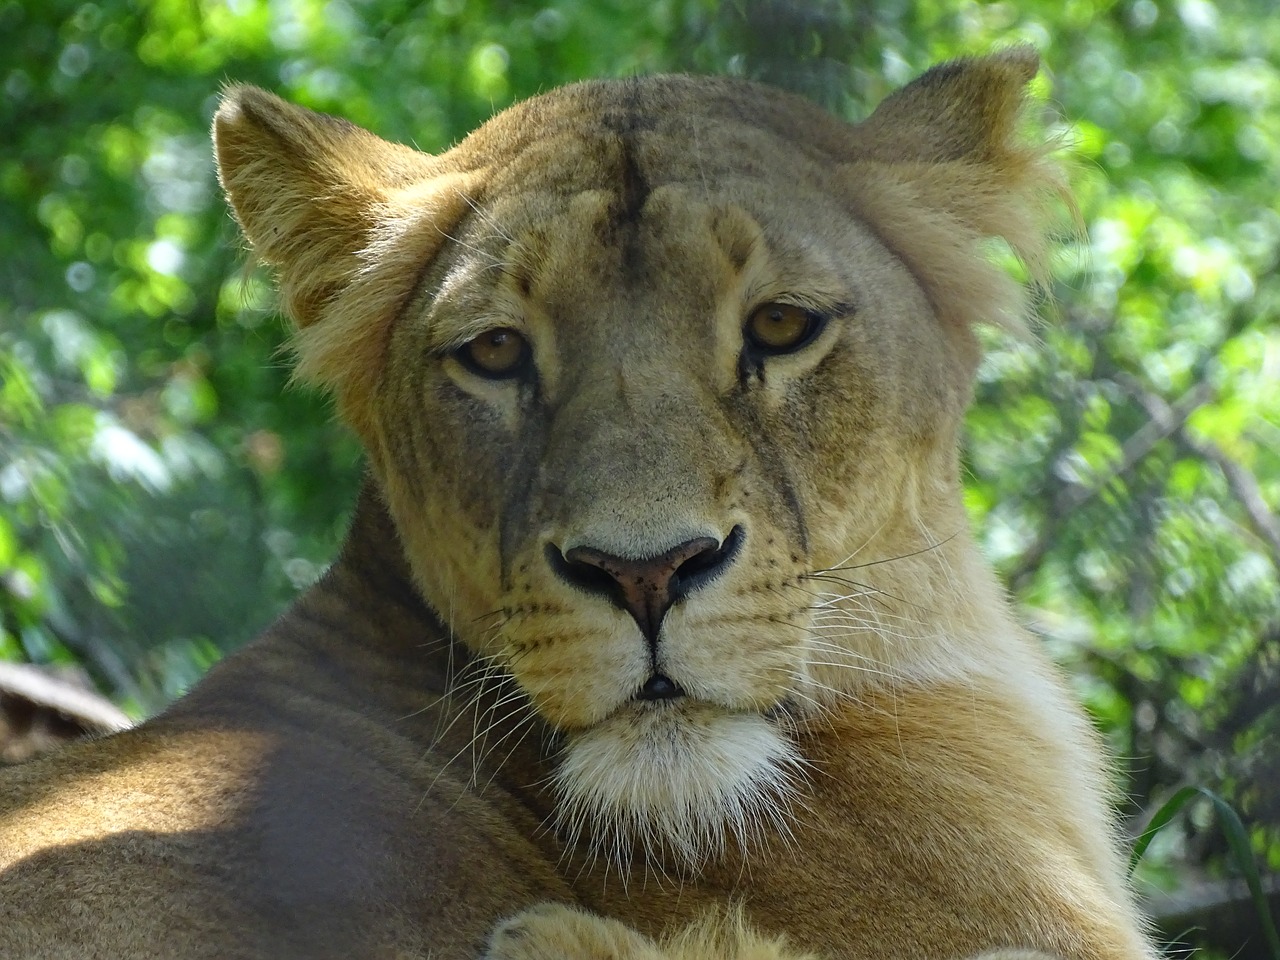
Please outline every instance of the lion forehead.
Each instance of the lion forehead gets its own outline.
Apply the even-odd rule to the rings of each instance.
[[[651,188],[667,183],[695,182],[711,192],[728,179],[776,177],[783,171],[815,167],[850,152],[849,128],[811,103],[785,93],[741,81],[679,76],[661,76],[584,82],[555,90],[511,107],[475,131],[455,149],[464,165],[491,169],[490,195],[538,188],[563,196],[598,189],[621,193],[623,211],[638,211]]]

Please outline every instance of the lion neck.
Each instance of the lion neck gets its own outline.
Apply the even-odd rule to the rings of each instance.
[[[512,696],[511,681],[476,682],[483,667],[421,595],[397,530],[374,479],[367,477],[362,485],[344,543],[331,570],[301,601],[302,606],[337,603],[342,606],[337,616],[347,627],[343,638],[322,653],[343,667],[348,694],[365,709],[373,703],[395,719],[396,731],[419,743],[424,752],[446,757],[468,756],[460,775],[488,780],[496,770],[472,770],[471,764],[502,765],[501,780],[524,784],[546,782],[548,770],[538,747],[546,738],[541,721],[530,722],[524,698]],[[481,719],[489,731],[483,743],[473,743]],[[526,795],[531,804],[549,809],[550,799]],[[486,755],[484,743],[504,746]]]
[[[376,483],[370,476],[366,476],[361,485],[351,519],[334,567],[348,568],[373,591],[413,597],[424,618],[436,620],[437,629],[444,630],[443,625],[433,616],[413,585],[412,575],[393,521],[388,512]]]
[[[455,708],[453,692],[463,684],[470,655],[426,602],[416,586],[395,527],[373,479],[364,480],[345,539],[335,563],[256,642],[216,666],[201,685],[165,712],[169,721],[245,725],[271,729],[287,727],[295,707],[305,699],[332,711],[345,711],[378,721],[414,745],[415,756],[463,747],[440,735]],[[468,708],[482,711],[502,694],[491,687],[477,691],[488,701],[468,700]],[[459,735],[472,736],[473,725],[469,722],[451,725]]]
[[[337,644],[348,649],[334,653],[352,662],[353,680],[366,673],[368,683],[386,684],[388,672],[407,681],[408,692],[399,694],[418,701],[410,706],[419,710],[430,700],[447,694],[456,674],[465,667],[472,655],[425,599],[416,582],[400,536],[375,479],[366,476],[357,497],[356,504],[339,555],[327,574],[300,600],[304,610],[310,606],[332,604],[340,606],[343,637]],[[369,691],[377,695],[378,686]]]

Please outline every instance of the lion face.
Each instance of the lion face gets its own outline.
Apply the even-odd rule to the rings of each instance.
[[[391,337],[387,378],[377,400],[381,476],[426,594],[464,642],[511,673],[548,723],[568,735],[560,785],[596,823],[687,816],[698,822],[662,830],[689,851],[704,849],[718,812],[776,796],[795,759],[778,723],[819,696],[809,664],[832,660],[811,627],[821,597],[804,575],[834,565],[889,518],[912,467],[901,451],[904,430],[923,453],[951,430],[961,404],[929,306],[909,274],[863,226],[799,197],[783,213],[768,183],[821,176],[794,161],[751,178],[714,171],[715,187],[685,180],[689,158],[676,152],[677,163],[655,162],[644,167],[645,196],[622,197],[612,185],[625,158],[597,164],[598,179],[566,184],[557,180],[476,208]],[[620,147],[587,126],[568,170]],[[921,383],[941,389],[898,390],[912,341]],[[659,159],[672,151],[645,143]]]
[[[222,176],[248,234],[280,268],[287,301],[301,325],[302,365],[337,388],[346,415],[362,434],[422,592],[453,633],[487,665],[514,678],[535,712],[564,737],[557,775],[565,826],[623,852],[634,839],[697,863],[733,833],[745,838],[763,818],[777,818],[804,765],[791,732],[807,715],[845,694],[892,634],[864,598],[884,591],[878,570],[852,580],[834,573],[860,558],[875,562],[903,557],[961,531],[954,448],[976,355],[966,313],[974,296],[1009,297],[971,250],[983,231],[961,221],[954,204],[931,210],[952,236],[929,242],[928,196],[947,184],[903,176],[907,164],[886,164],[876,113],[862,134],[789,97],[744,84],[684,78],[658,78],[568,87],[512,108],[442,158],[420,158],[367,137],[344,147],[341,126],[250,92],[222,111],[218,133]],[[332,186],[307,215],[354,235],[352,250],[293,252],[267,231],[275,201],[240,183],[248,125],[295,131],[294,152],[328,150],[333,167],[359,168],[349,200]],[[1009,56],[973,63],[1004,79],[1000,102],[1015,108],[1028,64]],[[986,150],[1009,136],[1004,128],[958,136]],[[905,643],[937,643],[931,632],[897,627]],[[955,151],[916,131],[911,149]],[[900,571],[883,582],[911,589]],[[885,220],[886,195],[902,202]],[[958,263],[980,279],[955,278]]]

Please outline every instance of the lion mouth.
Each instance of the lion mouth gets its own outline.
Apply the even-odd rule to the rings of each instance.
[[[713,699],[697,696],[687,692],[674,681],[656,673],[641,689],[601,721],[607,724],[620,716],[632,718],[662,716],[669,722],[680,722],[684,720],[715,716],[730,717],[755,717],[780,727],[789,727],[799,721],[799,705],[794,696],[788,694],[770,705],[760,708],[729,705]],[[675,691],[664,695],[655,695],[651,687],[656,677]]]
[[[653,702],[674,700],[685,696],[683,689],[674,681],[664,674],[655,672],[645,682],[632,698],[634,700]]]

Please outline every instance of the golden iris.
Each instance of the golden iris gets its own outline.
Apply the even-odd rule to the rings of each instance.
[[[470,369],[479,375],[495,379],[514,377],[523,371],[529,357],[529,344],[525,337],[513,328],[499,327],[487,331],[462,346],[458,352],[459,359]]]
[[[763,352],[770,353],[783,353],[796,349],[804,344],[816,330],[818,318],[808,310],[793,304],[770,302],[755,308],[748,317],[745,327],[745,335],[750,345]]]

